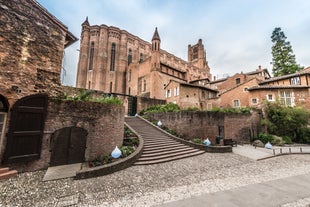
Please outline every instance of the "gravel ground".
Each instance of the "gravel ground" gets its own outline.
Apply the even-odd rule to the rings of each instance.
[[[171,201],[188,198],[194,195],[198,195],[230,189],[251,184],[258,183],[308,173],[310,173],[310,155],[294,155],[278,157],[261,161],[254,161],[236,154],[215,154],[205,153],[205,154],[181,160],[149,166],[134,166],[113,174],[100,177],[82,180],[65,179],[44,182],[42,181],[45,171],[41,171],[19,174],[17,177],[2,181],[0,181],[0,206],[113,206],[152,206]],[[310,198],[301,200],[287,206],[300,206],[301,201],[306,207],[310,202]]]

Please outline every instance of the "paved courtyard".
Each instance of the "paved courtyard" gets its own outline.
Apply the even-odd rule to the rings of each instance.
[[[69,178],[53,181],[42,182],[45,171],[41,171],[29,173],[23,173],[14,178],[8,180],[0,181],[0,206],[115,206],[154,206],[202,195],[208,193],[213,193],[237,188],[246,186],[310,173],[310,155],[296,155],[282,156],[260,161],[256,161],[252,159],[233,153],[225,154],[214,154],[207,153],[194,157],[155,165],[145,166],[134,166],[113,174],[100,177],[82,180],[75,180]],[[294,202],[292,206],[305,206],[310,203],[310,198],[304,198],[303,200]],[[291,206],[291,202],[282,206]]]

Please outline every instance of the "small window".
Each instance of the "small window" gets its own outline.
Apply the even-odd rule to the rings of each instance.
[[[128,95],[132,94],[131,93],[131,88],[129,86],[128,91]]]
[[[236,108],[240,107],[239,100],[235,100],[233,101],[234,107],[235,108]]]
[[[245,87],[244,90],[246,92],[248,92],[248,87]]]
[[[203,90],[202,93],[202,98],[205,99],[206,95],[206,91]]]
[[[292,85],[300,85],[300,77],[294,77],[290,79],[291,86]]]
[[[236,84],[240,84],[241,82],[240,78],[237,78],[236,80]]]
[[[169,88],[166,92],[166,98],[172,97],[171,96],[171,90]]]
[[[112,93],[112,88],[113,84],[114,83],[110,82],[110,93]]]
[[[273,101],[273,95],[272,94],[268,94],[267,97],[268,102],[269,101]]]
[[[252,104],[257,104],[258,103],[257,98],[252,98]]]

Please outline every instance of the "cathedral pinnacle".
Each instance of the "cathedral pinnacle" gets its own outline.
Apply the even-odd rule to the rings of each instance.
[[[160,38],[157,30],[157,28],[156,26],[155,30],[152,40],[152,41],[155,40],[159,40],[160,42]]]

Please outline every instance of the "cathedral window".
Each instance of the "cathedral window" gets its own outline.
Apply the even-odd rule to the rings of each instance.
[[[112,93],[112,87],[113,83],[111,81],[110,83],[110,93]]]
[[[143,91],[146,91],[146,80],[144,80],[144,84]]]
[[[130,83],[131,79],[132,71],[130,69],[129,71],[128,80]]]
[[[110,71],[114,71],[115,69],[115,59],[116,45],[115,43],[112,43],[111,52],[110,68]]]
[[[141,52],[140,55],[139,63],[142,63],[143,61],[143,54]]]
[[[89,70],[93,70],[93,66],[94,52],[94,42],[91,42],[90,52],[89,61]]]
[[[129,49],[128,54],[128,66],[131,62],[132,64],[132,49]]]

